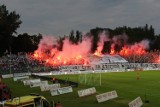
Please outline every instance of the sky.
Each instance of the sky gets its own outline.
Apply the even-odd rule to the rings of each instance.
[[[89,31],[91,29],[96,27],[100,27],[109,28],[113,29],[120,26],[125,26],[132,27],[145,26],[146,24],[151,25],[155,28],[155,33],[160,35],[160,0],[0,0],[0,5],[4,4],[10,12],[14,11],[21,16],[20,19],[22,20],[22,24],[19,26],[21,27],[17,29],[18,34],[27,33],[31,35],[40,33],[44,35],[49,35],[58,36],[69,35],[72,29],[73,30],[78,30],[85,33]]]

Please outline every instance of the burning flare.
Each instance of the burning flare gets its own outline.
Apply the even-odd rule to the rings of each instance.
[[[54,36],[43,36],[43,37],[39,44],[38,48],[31,57],[32,57],[33,60],[38,60],[38,61],[46,66],[54,66],[78,64],[86,65],[89,64],[88,57],[89,54],[92,54],[90,53],[92,42],[91,44],[92,39],[90,38],[83,38],[82,41],[77,44],[75,44],[71,43],[66,37],[63,41],[63,44],[62,51],[59,51],[58,48],[59,45],[53,37]],[[111,45],[110,52],[111,55],[118,54],[122,56],[127,56],[135,54],[137,55],[141,55],[146,53],[146,51],[144,50],[148,49],[148,46],[149,42],[146,40],[141,41],[140,43],[136,43],[133,45],[129,45],[125,44],[119,52],[116,52],[115,48],[115,44],[120,44],[118,40],[120,39],[118,38],[123,38],[123,36],[120,36],[114,37],[111,39],[109,39],[105,32],[102,32],[99,36],[99,41],[97,45],[97,49],[94,54],[94,55],[102,57],[103,56],[102,51],[104,47],[104,42],[109,41],[110,41],[114,44]],[[125,35],[124,37],[126,38]]]
[[[70,41],[66,38],[63,42],[63,46],[62,51],[57,50],[58,46],[57,44],[54,44],[54,38],[49,37],[45,36],[44,36],[40,43],[38,48],[34,53],[32,57],[32,58],[37,60],[45,64],[45,65],[52,66],[66,65],[75,64],[88,64],[87,56],[90,50],[91,44],[91,42],[89,38],[84,38],[82,42],[77,44],[77,45],[70,43]],[[48,40],[51,41],[53,42],[48,42]]]

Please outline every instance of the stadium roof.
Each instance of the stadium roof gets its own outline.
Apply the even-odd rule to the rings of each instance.
[[[124,63],[129,62],[122,57],[118,55],[105,55],[101,57],[95,56],[90,56],[89,59],[90,64],[99,64],[112,63]]]

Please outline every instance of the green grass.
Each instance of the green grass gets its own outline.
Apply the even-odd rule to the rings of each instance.
[[[106,73],[102,73],[101,75],[102,81],[102,85],[100,86],[95,86],[97,92],[96,94],[81,98],[78,97],[78,95],[77,91],[83,89],[90,88],[88,87],[93,87],[93,85],[89,86],[88,85],[80,84],[78,88],[73,88],[73,92],[71,93],[61,95],[57,96],[52,96],[51,97],[50,92],[42,92],[41,93],[40,88],[29,88],[29,86],[25,86],[20,82],[14,82],[13,79],[3,79],[3,82],[9,85],[9,86],[12,91],[12,95],[15,96],[19,96],[26,95],[30,93],[37,93],[42,95],[46,97],[49,101],[54,100],[55,102],[59,101],[62,103],[63,107],[128,107],[128,103],[137,97],[140,96],[144,102],[145,98],[145,94],[147,99],[147,100],[151,101],[148,103],[144,103],[144,104],[143,107],[159,107],[160,103],[159,98],[160,100],[160,71],[139,71],[140,78],[141,79],[137,80],[137,72],[126,72]],[[118,96],[119,97],[102,103],[97,103],[96,98],[95,96],[98,94],[110,91],[111,91],[116,89]],[[62,79],[68,79],[68,77],[70,81],[79,82],[78,77],[80,76],[76,75],[56,75],[58,76],[54,76],[54,77]],[[97,75],[99,74],[94,74]]]

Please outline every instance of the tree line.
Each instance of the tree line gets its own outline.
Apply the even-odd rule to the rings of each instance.
[[[17,30],[22,22],[20,19],[20,15],[15,12],[16,11],[9,12],[6,7],[5,5],[0,5],[0,56],[4,55],[7,52],[5,51],[10,51],[15,54],[19,52],[34,52],[38,47],[38,45],[41,39],[42,39],[42,35],[41,34],[35,35],[30,35],[27,33],[21,34],[17,34]],[[91,52],[93,52],[96,50],[98,41],[100,39],[98,35],[102,32],[104,31],[108,34],[105,35],[109,35],[109,38],[114,38],[112,37],[125,34],[129,36],[128,37],[127,44],[133,44],[142,40],[147,39],[150,41],[150,47],[149,51],[152,50],[159,50],[160,48],[160,44],[159,46],[160,40],[160,33],[159,35],[155,35],[154,29],[152,25],[150,25],[150,26],[146,24],[145,26],[131,28],[126,26],[120,27],[114,28],[116,29],[104,28],[97,27],[95,28],[90,30],[87,35],[82,35],[82,33],[78,30],[76,31],[72,30],[68,36],[59,37],[58,41],[57,41],[59,44],[59,50],[62,50],[63,42],[64,39],[67,38],[74,44],[79,44],[77,43],[82,42],[82,38],[85,36],[89,36],[88,35],[92,37],[92,45]],[[106,41],[105,40],[103,48],[104,46],[103,52],[105,53],[109,52],[112,42],[110,41]],[[121,46],[123,46],[125,41],[123,39],[118,41],[122,42],[121,43],[121,45],[119,45],[115,46],[116,50],[117,51],[121,49]]]

